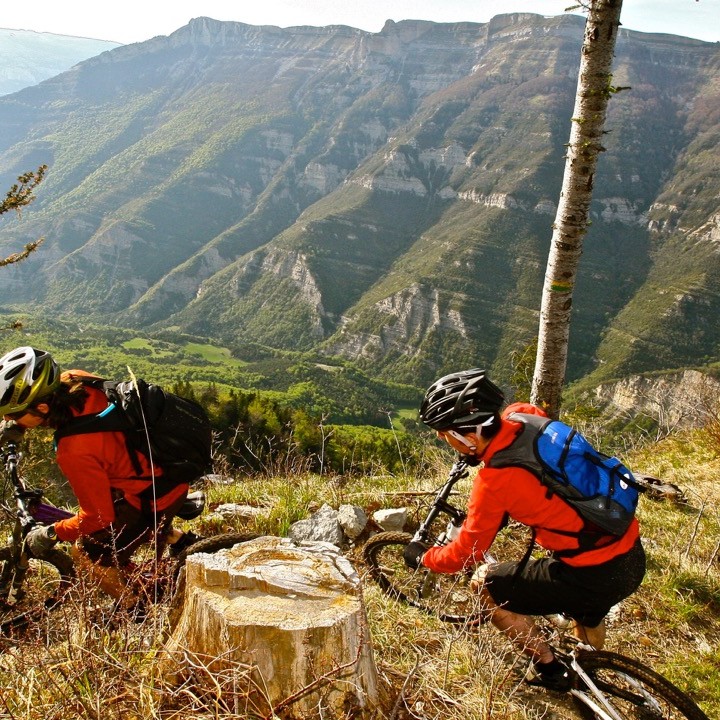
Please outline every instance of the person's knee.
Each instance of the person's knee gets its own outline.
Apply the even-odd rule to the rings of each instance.
[[[79,541],[72,544],[70,550],[70,554],[74,564],[78,567],[87,567],[93,564],[93,560]]]
[[[489,566],[485,564],[478,567],[473,574],[470,584],[472,590],[477,593],[481,611],[486,621],[489,620],[495,623],[495,615],[500,609],[498,604],[492,596],[489,589],[488,574]]]

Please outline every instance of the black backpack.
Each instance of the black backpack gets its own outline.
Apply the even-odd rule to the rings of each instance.
[[[114,431],[123,432],[133,466],[138,477],[143,476],[137,453],[141,453],[164,472],[148,490],[160,497],[180,483],[191,483],[211,469],[212,430],[207,414],[199,404],[166,391],[158,385],[148,383],[141,379],[130,381],[107,381],[102,378],[78,378],[85,384],[103,391],[108,399],[108,408],[97,414],[75,417],[55,432],[55,444],[68,435]]]

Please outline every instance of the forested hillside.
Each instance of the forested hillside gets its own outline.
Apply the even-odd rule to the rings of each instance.
[[[280,29],[198,19],[169,36],[106,52],[47,82],[0,99],[0,178],[9,184],[18,173],[47,162],[50,169],[35,204],[21,220],[0,226],[0,248],[6,254],[39,235],[47,237],[41,251],[5,274],[6,306],[152,331],[174,329],[234,348],[252,342],[283,351],[309,351],[350,359],[376,377],[421,386],[448,368],[482,364],[507,379],[510,354],[527,346],[536,334],[540,291],[569,130],[582,35],[582,18],[502,15],[487,23],[390,22],[376,35],[346,27]],[[712,364],[718,355],[718,177],[715,155],[720,127],[717,46],[681,37],[622,31],[618,41],[614,87],[606,144],[595,183],[592,219],[575,296],[568,378],[598,381],[649,370]]]

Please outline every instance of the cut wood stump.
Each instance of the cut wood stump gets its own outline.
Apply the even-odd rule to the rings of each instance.
[[[372,717],[378,702],[378,681],[358,575],[336,547],[327,543],[305,542],[298,545],[286,538],[262,537],[210,555],[198,552],[187,559],[184,609],[165,647],[161,661],[166,674],[185,681],[191,676],[195,682],[204,678],[208,692],[222,695],[222,702],[243,717],[319,718]]]

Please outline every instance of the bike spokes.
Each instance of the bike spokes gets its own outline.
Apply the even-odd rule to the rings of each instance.
[[[405,533],[386,532],[378,534],[367,542],[364,553],[372,577],[387,595],[399,601],[404,602],[425,612],[436,615],[443,621],[459,624],[477,624],[482,618],[477,603],[477,596],[470,590],[468,577],[461,575],[446,575],[436,574],[424,568],[416,571],[408,568],[403,559],[403,550],[412,537]]]

